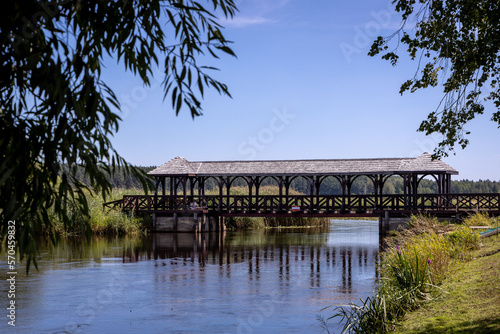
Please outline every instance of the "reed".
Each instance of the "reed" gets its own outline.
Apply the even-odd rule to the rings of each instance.
[[[330,219],[326,218],[319,218],[311,217],[313,218],[295,217],[229,217],[225,220],[227,228],[235,230],[240,229],[262,229],[266,228],[289,227],[314,227],[325,226],[330,223]]]
[[[151,224],[151,219],[148,215],[142,216],[136,216],[132,214],[126,214],[117,210],[104,211],[102,205],[105,201],[100,194],[91,194],[89,191],[86,195],[89,209],[89,215],[85,216],[81,214],[74,208],[68,206],[68,210],[72,213],[73,221],[71,225],[66,225],[54,215],[52,215],[53,225],[54,231],[63,236],[75,236],[88,234],[99,235],[133,235],[146,234]],[[106,200],[111,201],[119,199],[126,195],[143,193],[143,189],[114,189]],[[48,231],[41,231],[45,235]]]
[[[335,314],[329,318],[318,317],[323,329],[329,333],[328,324],[328,320],[335,318],[349,319],[345,323],[343,329],[343,333],[387,333],[392,327],[391,312],[386,308],[393,303],[391,302],[387,303],[385,295],[376,294],[372,297],[360,300],[359,305],[352,302],[350,304],[341,306],[335,308]],[[323,311],[329,308],[327,306]]]

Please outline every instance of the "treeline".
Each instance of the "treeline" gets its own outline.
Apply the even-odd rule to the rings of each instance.
[[[500,181],[481,180],[477,181],[464,180],[459,181],[452,181],[452,192],[455,193],[500,193]]]
[[[471,181],[466,180],[452,181],[451,193],[500,193],[500,182],[487,180]],[[374,194],[374,188],[372,180],[365,176],[359,176],[353,183],[351,189],[351,194]],[[398,176],[393,176],[386,180],[383,189],[383,194],[404,194],[403,179]],[[320,189],[320,194],[325,195],[342,195],[342,189],[340,184],[334,177],[327,177],[322,183]],[[437,182],[432,179],[422,179],[419,184],[418,192],[424,194],[438,193]],[[305,194],[310,192],[308,182],[303,178],[295,178],[291,185],[291,188]],[[276,181],[271,178],[266,178],[261,185],[277,185]],[[234,181],[232,186],[247,186],[243,179],[239,178]],[[209,184],[210,188],[215,186],[215,181],[213,184]]]
[[[452,181],[452,193],[500,193],[500,181],[481,180],[477,181],[464,180]],[[109,176],[113,188],[121,189],[142,188],[141,184],[131,173],[127,175],[123,168],[118,168],[114,174]],[[351,194],[370,194],[374,193],[373,183],[367,176],[359,176],[353,183],[351,190]],[[328,177],[321,183],[320,194],[327,195],[338,195],[342,194],[342,189],[340,184],[334,177]],[[387,179],[384,185],[383,192],[386,194],[404,194],[403,179],[398,176],[394,176]],[[434,179],[421,179],[419,186],[419,193],[438,193],[437,184]],[[305,178],[298,177],[292,181],[291,188],[302,193],[309,193],[309,185]],[[232,186],[240,186],[247,187],[246,181],[240,177],[233,181]],[[209,191],[217,187],[217,182],[212,178],[206,182],[206,187]],[[269,177],[263,180],[261,186],[273,185],[277,186],[277,182],[273,179]],[[81,168],[77,173],[78,180],[88,184],[88,177],[85,177]],[[138,168],[146,173],[157,167],[154,166],[139,166]]]
[[[125,189],[142,188],[141,182],[131,173],[126,173],[125,169],[121,167],[117,167],[114,174],[108,176],[109,181],[114,189]],[[89,186],[90,181],[88,176],[84,175],[83,168],[77,168],[76,179],[85,184]],[[156,166],[141,166],[135,167],[146,173],[156,168]]]
[[[500,182],[487,180],[472,181],[468,180],[462,180],[458,181],[452,181],[451,190],[452,193],[500,193]],[[373,182],[368,177],[359,177],[354,182],[350,191],[354,194],[369,194],[374,192]],[[383,192],[385,194],[404,194],[403,178],[395,176],[388,178],[384,185]],[[341,188],[338,181],[329,180],[332,178],[327,178],[322,184],[320,191],[323,194],[341,194]],[[419,184],[418,193],[426,194],[437,193],[438,189],[436,180],[422,179]]]

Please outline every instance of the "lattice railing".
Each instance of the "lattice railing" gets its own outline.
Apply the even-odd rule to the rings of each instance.
[[[396,211],[485,211],[500,212],[500,194],[449,194],[385,195],[353,195],[349,196],[335,195],[319,195],[315,196],[307,195],[225,195],[189,196],[189,198],[195,200],[199,206],[211,211],[226,213],[290,213],[294,207],[296,211],[307,213],[343,213],[354,212],[358,213],[388,210]],[[120,200],[104,203],[103,207],[108,210],[117,209],[129,212],[151,212],[189,210],[189,204],[185,196],[139,195],[125,196]]]

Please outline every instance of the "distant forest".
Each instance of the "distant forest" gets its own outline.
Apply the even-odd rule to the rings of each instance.
[[[500,193],[500,182],[487,180],[472,181],[468,180],[462,180],[460,181],[452,181],[452,193]],[[114,176],[110,176],[110,180],[114,188],[122,188],[129,189],[142,187],[139,181],[132,175],[126,175],[123,169],[118,169]],[[353,194],[369,194],[373,193],[373,186],[371,180],[366,177],[358,177],[354,182],[350,192]],[[394,176],[388,179],[384,186],[384,193],[389,194],[403,194],[403,186],[402,177]],[[341,194],[341,188],[339,183],[333,177],[328,177],[323,182],[320,189],[320,194],[331,195]],[[420,182],[419,189],[419,193],[437,193],[437,183],[432,179],[424,179]],[[301,178],[297,178],[292,183],[292,188],[300,192],[305,193],[309,193],[309,188],[305,179]],[[261,186],[270,185],[277,185],[275,181],[271,178],[267,178],[262,182]],[[232,186],[247,186],[245,181],[241,178],[237,178]],[[217,187],[216,182],[210,178],[206,185],[209,190]],[[79,180],[88,184],[88,180],[83,175],[83,171],[79,171]],[[147,173],[155,168],[155,166],[143,167],[141,165],[140,169]]]
[[[109,175],[109,179],[113,188],[126,189],[142,188],[142,184],[131,174],[127,174],[124,168],[116,168],[114,175]],[[89,177],[84,175],[83,168],[77,168],[76,179],[85,184],[89,185],[90,183]],[[136,167],[142,170],[146,173],[156,168],[156,166],[150,166],[148,167],[142,166]]]

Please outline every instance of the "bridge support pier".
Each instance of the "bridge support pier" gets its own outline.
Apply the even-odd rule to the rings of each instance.
[[[193,233],[216,232],[225,231],[224,217],[214,216],[209,215],[203,212],[196,212],[192,213],[174,213],[169,215],[153,214],[152,232],[189,232]]]
[[[393,230],[397,230],[404,229],[408,228],[409,224],[408,225],[410,218],[408,217],[391,217],[389,211],[385,211],[384,214],[379,216],[379,230],[381,234],[385,234],[390,231]]]

